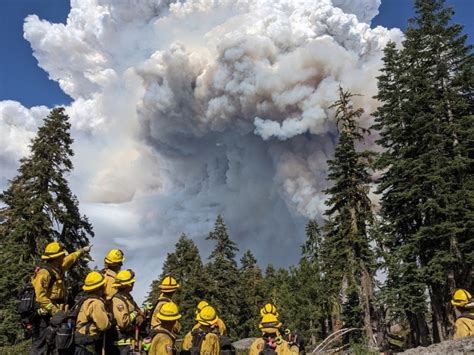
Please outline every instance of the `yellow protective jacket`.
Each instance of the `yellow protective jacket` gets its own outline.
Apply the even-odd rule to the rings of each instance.
[[[67,299],[67,290],[64,281],[64,274],[77,260],[81,254],[81,251],[76,251],[66,256],[60,268],[53,267],[52,265],[49,266],[54,275],[55,280],[50,287],[51,276],[49,271],[44,268],[39,269],[32,278],[32,284],[35,290],[36,301],[42,309],[47,311],[51,314],[55,314],[58,310],[64,310],[64,305]]]
[[[120,335],[124,336],[127,335],[133,337],[134,335],[134,329],[135,325],[140,325],[143,321],[143,316],[141,311],[139,307],[135,302],[132,296],[128,293],[126,294],[119,291],[114,296],[111,301],[112,303],[112,311],[115,322]]]
[[[205,336],[200,348],[199,353],[203,355],[218,355],[220,352],[220,346],[219,339],[218,335],[212,333],[210,327],[201,326],[201,328],[195,329],[192,331],[187,333],[184,338],[182,346],[183,350],[187,351],[191,350],[192,346],[193,334],[195,332],[202,331],[207,333]]]
[[[147,355],[158,355],[173,354],[175,339],[176,339],[173,333],[168,330],[159,326],[154,330],[158,332],[153,338],[150,349]]]
[[[117,288],[116,288],[112,286],[114,282],[117,273],[111,269],[105,268],[102,272],[105,278],[106,282],[104,290],[104,299],[108,302],[110,301],[117,291]]]
[[[467,313],[463,314],[459,317],[457,319],[455,323],[455,332],[453,338],[454,340],[469,336],[473,336],[474,334],[474,312],[470,312],[472,313]]]
[[[223,336],[227,334],[227,332],[226,326],[224,322],[221,318],[218,318],[217,322],[218,330],[219,328],[219,333],[222,337]],[[195,330],[201,327],[201,324],[198,323],[193,326],[192,330]]]
[[[105,331],[111,327],[111,323],[105,308],[105,301],[101,298],[92,297],[86,300],[85,300],[80,309],[77,317],[76,326],[76,332],[77,332],[83,335],[87,335],[96,339],[100,339],[104,331]]]
[[[286,355],[295,355],[299,354],[299,352],[296,347],[290,347],[288,343],[286,341],[282,340],[281,341],[277,346],[275,350],[277,354]],[[262,351],[264,350],[265,342],[264,338],[260,338],[255,340],[252,344],[250,348],[249,355],[257,355]]]
[[[156,306],[154,309],[151,320],[151,327],[152,329],[156,329],[161,323],[161,322],[156,316],[161,308],[165,303],[171,302],[171,299],[167,297],[162,293],[159,298]],[[177,320],[174,327],[173,326],[173,331],[175,334],[179,334],[181,330],[181,324]]]

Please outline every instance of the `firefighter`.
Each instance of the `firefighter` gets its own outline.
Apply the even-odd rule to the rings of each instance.
[[[257,355],[261,353],[266,351],[270,352],[272,351],[282,355],[291,354],[298,354],[298,350],[295,348],[290,348],[289,344],[283,339],[280,333],[281,323],[275,315],[270,313],[264,315],[259,325],[259,329],[260,329],[262,333],[262,337],[255,340],[251,345],[249,355]]]
[[[197,323],[197,329],[195,325],[192,331],[188,332],[184,338],[182,346],[184,351],[193,354],[218,355],[220,352],[219,336],[214,333],[214,328],[218,329],[218,317],[215,310],[211,305],[207,305],[200,310],[196,316]]]
[[[161,292],[156,305],[154,308],[153,314],[151,320],[151,328],[154,329],[159,326],[160,322],[160,318],[158,317],[159,311],[163,305],[167,303],[172,302],[172,298],[175,293],[179,288],[180,286],[175,278],[171,276],[166,276],[162,281],[159,287]],[[173,330],[175,334],[179,334],[181,327],[180,323],[177,321]]]
[[[106,281],[104,276],[100,272],[94,271],[88,274],[83,285],[83,289],[86,293],[87,297],[80,307],[77,318],[74,338],[75,348],[74,355],[88,355],[101,354],[105,343],[104,335],[105,331],[111,327],[111,322],[105,306],[105,300],[103,299],[104,287]]]
[[[115,344],[117,351],[114,353],[126,355],[138,345],[138,330],[144,320],[144,314],[134,300],[131,294],[135,282],[134,273],[132,270],[121,270],[116,276],[113,286],[117,291],[111,300],[112,306],[113,317],[115,321],[118,338]]]
[[[47,330],[51,316],[60,310],[64,310],[68,298],[67,289],[64,283],[64,275],[67,270],[72,267],[79,257],[91,250],[89,245],[66,256],[66,252],[63,245],[57,242],[52,242],[47,245],[41,259],[46,263],[43,267],[38,267],[32,279],[32,284],[35,291],[35,299],[39,307],[37,311],[38,315],[33,321],[32,343],[31,354],[39,355],[48,354],[52,351],[47,344]]]
[[[151,342],[151,346],[148,355],[157,355],[172,354],[176,351],[174,346],[176,337],[173,331],[176,325],[176,322],[181,318],[178,307],[174,302],[170,301],[164,303],[154,315],[159,321],[158,325],[152,330],[153,338]]]
[[[456,313],[457,319],[456,319],[453,339],[455,340],[461,338],[474,335],[474,301],[471,295],[467,290],[463,289],[457,289],[452,297],[451,304],[455,307]]]
[[[219,317],[217,317],[217,323],[216,323],[214,328],[217,329],[218,332],[220,336],[226,336],[227,332],[227,329],[225,324],[223,320]],[[204,300],[203,300],[199,302],[195,313],[197,318],[199,313],[204,307],[209,306],[210,306],[208,302]],[[198,329],[200,327],[200,323],[199,322],[194,325],[194,326],[192,330]]]
[[[103,273],[106,280],[106,284],[104,294],[104,298],[107,302],[111,300],[113,296],[117,291],[117,288],[113,287],[117,273],[119,272],[122,266],[125,259],[123,252],[119,249],[111,249],[108,253],[104,260],[104,266]]]

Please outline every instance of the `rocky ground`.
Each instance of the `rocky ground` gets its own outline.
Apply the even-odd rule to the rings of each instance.
[[[455,341],[447,341],[437,344],[432,345],[428,347],[420,347],[408,350],[402,353],[403,354],[411,355],[428,354],[436,354],[442,355],[446,354],[453,355],[461,355],[474,354],[474,336],[465,338]]]
[[[423,355],[427,354],[440,355],[474,355],[474,336],[472,337],[465,338],[455,341],[447,341],[437,344],[432,345],[428,347],[420,347],[413,349],[411,349],[399,354],[414,355]],[[255,338],[246,338],[233,343],[239,353],[243,353],[247,351]]]

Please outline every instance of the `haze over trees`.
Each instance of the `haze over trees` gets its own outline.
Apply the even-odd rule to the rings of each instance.
[[[259,309],[267,302],[275,304],[285,327],[304,336],[309,344],[315,345],[337,330],[351,328],[351,332],[337,339],[338,346],[361,344],[367,348],[410,347],[446,340],[452,332],[453,313],[449,301],[454,290],[460,287],[473,290],[474,234],[474,171],[473,55],[460,25],[451,24],[452,10],[445,7],[443,0],[415,0],[415,17],[411,19],[402,48],[388,42],[384,51],[383,66],[378,81],[379,108],[373,113],[373,127],[360,127],[358,118],[364,113],[350,99],[356,94],[340,89],[339,98],[331,108],[339,130],[339,138],[334,157],[328,163],[329,167],[326,211],[320,219],[308,221],[303,245],[299,262],[288,269],[260,265],[250,250],[241,253],[225,223],[224,216],[218,215],[207,240],[214,244],[208,260],[204,262],[194,241],[183,234],[167,257],[161,273],[151,285],[148,300],[154,302],[159,297],[159,281],[168,274],[176,277],[181,286],[174,299],[181,306],[183,330],[189,330],[194,323],[195,307],[203,298],[214,306],[228,327],[231,339],[258,336]],[[0,296],[4,301],[0,307],[0,345],[15,343],[19,338],[19,321],[14,311],[15,294],[31,274],[46,243],[52,240],[60,240],[69,251],[85,246],[93,235],[92,227],[85,216],[80,215],[76,198],[69,189],[66,177],[72,171],[70,125],[62,108],[51,111],[32,143],[30,156],[22,159],[18,175],[1,195],[3,222],[0,226],[0,265],[4,271],[0,277]],[[363,150],[367,134],[377,135],[382,152],[377,154]],[[84,262],[70,277],[77,285],[87,267]],[[380,207],[376,209],[369,196],[374,190],[380,199]],[[395,324],[399,330],[396,335],[390,330]],[[402,342],[397,345],[391,341],[395,336]],[[374,171],[381,177],[374,182]]]

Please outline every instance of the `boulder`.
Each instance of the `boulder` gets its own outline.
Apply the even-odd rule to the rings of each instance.
[[[238,350],[245,350],[249,349],[251,345],[255,340],[257,338],[244,338],[233,343],[233,346]]]
[[[412,349],[410,349],[400,354],[415,355],[425,354],[446,355],[461,355],[474,354],[474,336],[472,336],[453,341],[446,341],[426,347],[419,347]]]

